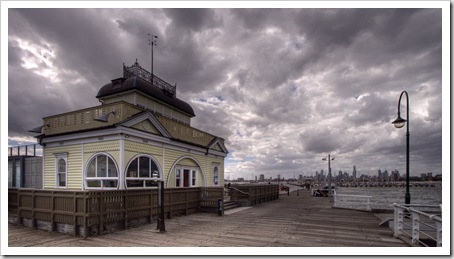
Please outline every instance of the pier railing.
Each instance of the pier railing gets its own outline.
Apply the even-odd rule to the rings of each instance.
[[[111,230],[149,223],[158,215],[158,194],[156,189],[120,190],[84,190],[80,191],[56,190],[22,189],[8,188],[8,209],[9,215],[17,224],[35,228],[83,236],[100,235]],[[166,188],[164,194],[164,212],[168,218],[177,215],[193,213],[199,211],[216,211],[218,198],[222,198],[223,187],[199,187],[197,188]]]
[[[442,228],[441,205],[419,205],[411,204],[401,205],[394,203],[394,236],[406,241],[410,241],[413,246],[433,246],[442,247]]]
[[[258,204],[264,202],[279,199],[279,185],[257,185],[251,184],[245,185],[241,184],[239,185],[235,185],[230,187],[230,199],[239,203],[244,206],[250,206]]]

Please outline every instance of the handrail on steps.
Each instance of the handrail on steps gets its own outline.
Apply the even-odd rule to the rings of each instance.
[[[233,189],[245,195],[249,195],[249,193],[243,191],[238,189],[238,188],[231,186],[230,189]]]

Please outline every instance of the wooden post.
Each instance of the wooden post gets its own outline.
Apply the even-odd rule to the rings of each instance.
[[[104,192],[102,192],[101,191],[100,196],[98,192],[97,194],[99,208],[98,213],[99,223],[98,228],[99,232],[98,230],[99,235],[101,235],[103,234],[104,224]]]
[[[76,215],[77,211],[77,205],[76,192],[73,192],[73,216],[74,232],[74,236],[77,236],[79,231],[78,232],[77,217]]]
[[[31,194],[32,204],[32,213],[31,226],[34,230],[36,228],[35,215],[35,196],[34,192],[36,191],[32,190],[32,196]]]
[[[186,189],[185,192],[185,215],[188,215],[188,188],[184,188]]]
[[[52,232],[55,231],[55,212],[54,214],[55,208],[55,194],[53,190],[51,193],[51,230]]]
[[[84,192],[83,195],[84,208],[83,209],[83,224],[84,234],[84,238],[85,240],[88,236],[88,219],[87,214],[88,216],[87,196],[87,192]]]
[[[171,219],[172,217],[173,212],[173,208],[172,204],[173,204],[172,189],[168,189],[169,197],[169,209],[168,218]]]
[[[129,191],[127,190],[125,191],[121,191],[123,194],[123,206],[122,204],[123,212],[122,211],[124,220],[123,225],[124,229],[127,229],[128,227],[128,201]],[[150,195],[151,197],[151,194]]]

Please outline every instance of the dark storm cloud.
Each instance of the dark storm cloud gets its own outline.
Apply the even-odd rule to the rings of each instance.
[[[389,123],[395,119],[399,94],[406,89],[410,96],[412,150],[415,172],[433,171],[441,174],[442,66],[441,9],[369,9],[365,8],[281,9],[176,9],[9,9],[9,64],[9,136],[27,136],[26,129],[40,124],[42,117],[82,108],[98,105],[95,95],[101,86],[122,75],[122,64],[131,65],[137,58],[142,67],[150,69],[150,47],[148,43],[148,32],[158,36],[157,45],[154,49],[154,73],[170,83],[177,84],[177,96],[191,104],[197,114],[191,125],[224,138],[231,152],[226,167],[226,174],[266,174],[311,172],[327,167],[320,159],[330,153],[336,155],[335,166],[351,171],[353,164],[370,172],[387,167],[404,171],[402,161],[405,138],[403,130],[397,130]]]

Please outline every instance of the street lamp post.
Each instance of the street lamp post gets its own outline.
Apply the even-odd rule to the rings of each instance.
[[[329,168],[328,172],[329,176],[328,174],[328,183],[329,193],[329,197],[333,196],[332,195],[331,183],[332,179],[331,172],[330,161],[335,159],[336,158],[332,158],[331,159],[330,154],[328,154],[328,158],[323,158],[322,160],[325,161],[328,159],[328,170]]]
[[[405,91],[403,91],[400,96],[398,104],[398,118],[391,123],[397,128],[401,128],[405,126],[405,122],[407,124],[406,139],[406,189],[405,200],[405,204],[410,204],[411,196],[409,190],[409,184],[410,186],[409,177],[410,179],[409,170],[409,144],[410,146],[409,137],[410,136],[409,129],[409,102],[408,93]],[[406,95],[407,105],[407,120],[403,119],[400,115],[400,112],[401,100],[404,93]]]

